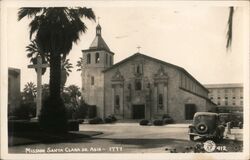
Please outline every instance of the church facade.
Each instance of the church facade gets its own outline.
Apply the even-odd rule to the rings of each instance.
[[[164,114],[168,114],[173,118],[175,122],[184,122],[192,120],[194,113],[200,111],[213,111],[215,108],[215,104],[208,99],[208,90],[183,68],[148,56],[141,53],[137,53],[115,64],[113,64],[114,53],[109,48],[101,36],[101,27],[99,24],[96,28],[96,36],[89,48],[90,49],[83,50],[83,59],[85,59],[82,72],[82,96],[86,103],[97,107],[97,115],[103,118],[113,114],[119,119],[154,119],[161,118]]]

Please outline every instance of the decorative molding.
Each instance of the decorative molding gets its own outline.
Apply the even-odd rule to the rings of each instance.
[[[122,76],[119,70],[120,69],[117,69],[117,70],[113,76],[112,77],[111,81],[124,81],[124,79],[123,74]]]
[[[168,79],[168,75],[167,74],[164,70],[163,66],[161,65],[157,72],[154,76],[154,79],[156,80],[160,79],[158,80],[167,80]]]

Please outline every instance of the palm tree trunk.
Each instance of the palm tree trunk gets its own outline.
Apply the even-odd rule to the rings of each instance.
[[[227,38],[227,42],[226,47],[228,50],[231,46],[233,35],[233,27],[232,29],[233,25],[233,19],[234,11],[234,7],[231,6],[229,9],[228,23]]]
[[[61,59],[60,54],[51,54],[50,63],[50,84],[49,82],[50,88],[50,96],[51,98],[55,98],[56,99],[60,97],[61,80]]]
[[[61,75],[61,59],[60,54],[51,54],[50,61],[50,96],[44,101],[41,112],[41,115],[39,119],[40,123],[41,126],[44,131],[56,133],[63,133],[67,132],[67,120],[65,107],[61,97],[60,91]]]

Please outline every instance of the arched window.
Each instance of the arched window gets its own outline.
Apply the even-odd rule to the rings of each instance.
[[[115,106],[118,107],[120,106],[120,100],[119,95],[116,95],[115,98]]]
[[[94,77],[92,75],[91,80],[91,85],[94,85]]]
[[[112,56],[110,56],[110,67],[112,64]]]
[[[136,75],[140,75],[143,74],[143,64],[139,63],[137,64],[135,64],[134,68],[134,72]]]
[[[91,62],[91,55],[89,54],[87,54],[87,64],[90,64]]]
[[[135,80],[135,90],[141,90],[142,88],[141,80],[140,79],[136,79],[138,80]]]
[[[106,54],[106,64],[108,64],[108,54]]]
[[[140,74],[140,66],[138,64],[136,70],[137,74]]]
[[[159,106],[162,106],[163,104],[163,95],[161,94],[159,94],[158,98],[158,102]]]
[[[98,63],[100,62],[100,56],[98,52],[96,53],[95,62]]]

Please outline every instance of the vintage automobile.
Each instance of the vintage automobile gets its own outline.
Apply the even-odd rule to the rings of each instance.
[[[221,123],[222,124],[225,126],[226,126],[226,123],[230,122],[230,126],[231,128],[235,127],[239,127],[241,130],[243,126],[243,113],[241,112],[237,112],[235,113],[219,113],[219,115]]]
[[[219,140],[223,139],[225,128],[220,122],[219,116],[217,113],[205,112],[196,112],[193,118],[193,122],[189,127],[189,139],[193,141],[195,136],[204,137],[202,138],[210,139],[214,139]]]

